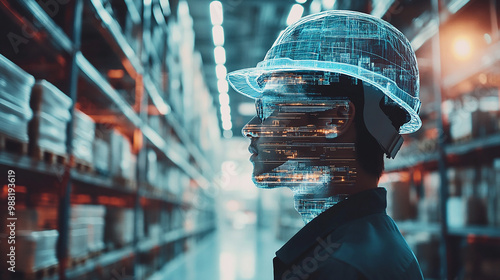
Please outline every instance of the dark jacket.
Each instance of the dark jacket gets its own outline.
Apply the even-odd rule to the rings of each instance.
[[[317,279],[322,280],[337,279],[341,280],[360,279],[378,280],[383,279],[395,280],[399,279],[410,280],[423,278],[419,265],[413,253],[400,233],[395,223],[386,213],[386,190],[382,188],[377,188],[358,193],[339,203],[324,212],[307,224],[280,249],[276,253],[274,260],[274,280],[292,280]]]

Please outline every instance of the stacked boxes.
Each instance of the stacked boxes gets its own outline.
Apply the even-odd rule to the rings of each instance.
[[[112,129],[108,129],[102,125],[98,125],[96,131],[96,135],[93,148],[93,162],[97,172],[103,175],[111,177],[120,181],[128,181],[123,187],[134,189],[135,176],[136,172],[136,157],[132,154],[131,145],[128,139],[123,135],[117,131]]]
[[[130,142],[121,134],[115,131],[112,131],[109,136],[110,136],[111,156],[111,162],[110,171],[113,176],[120,178],[133,179],[132,175],[136,173],[131,171],[131,165],[132,159],[131,146]]]
[[[120,248],[127,245],[131,243],[133,239],[134,215],[133,209],[118,208],[110,207],[106,210],[105,221],[105,241],[108,246],[116,248]]]
[[[71,209],[71,244],[80,247],[78,248],[72,249],[71,256],[76,257],[100,251],[104,249],[104,225],[105,207],[101,205],[74,205]]]
[[[34,82],[34,78],[16,65],[0,54],[0,124],[0,134],[6,135],[21,142],[28,143],[28,123],[32,116],[32,111],[29,105],[30,99],[30,95]]]
[[[88,116],[79,110],[75,110],[73,125],[74,126],[73,135],[73,153],[76,158],[90,164],[93,162],[93,144],[95,136],[95,122]]]
[[[93,151],[93,162],[94,168],[98,174],[109,176],[110,166],[110,147],[109,143],[102,139],[97,137],[97,134],[94,140]]]
[[[34,231],[21,230],[16,232],[16,257],[19,261],[16,262],[16,271],[21,271],[27,273],[31,273],[44,268],[50,267],[57,264],[58,262],[56,255],[56,244],[58,236],[58,230]]]
[[[440,222],[439,199],[439,194],[440,178],[438,172],[431,172],[423,175],[423,184],[424,194],[418,205],[419,218],[421,222],[429,223]]]
[[[35,208],[16,208],[15,243],[8,244],[7,240],[9,227],[0,230],[0,250],[7,253],[0,255],[0,269],[7,271],[6,265],[10,257],[6,255],[9,251],[9,246],[14,245],[16,246],[15,256],[16,260],[15,271],[31,274],[39,270],[56,265],[58,261],[56,257],[56,244],[58,236],[58,231],[54,229],[57,225],[57,211],[56,207],[39,207]],[[7,212],[0,214],[0,218],[6,219]]]
[[[69,110],[72,104],[71,99],[53,85],[45,80],[36,81],[32,94],[30,103],[34,113],[33,119],[30,123],[30,128],[29,132],[30,140],[30,149],[31,153],[39,154],[43,150],[49,151],[59,155],[66,155],[66,134],[67,124],[71,118]]]
[[[450,134],[452,142],[461,142],[461,141],[484,137],[495,133],[500,130],[500,121],[499,123],[500,108],[498,88],[480,88],[471,93],[462,96],[458,99],[445,101],[443,105],[445,115],[448,119],[450,124]]]

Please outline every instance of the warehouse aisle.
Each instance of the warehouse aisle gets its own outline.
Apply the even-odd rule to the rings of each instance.
[[[272,260],[276,250],[282,246],[283,242],[275,239],[272,232],[267,229],[257,229],[253,226],[241,229],[231,229],[224,231],[219,230],[215,234],[208,238],[204,244],[197,249],[183,256],[164,274],[162,279],[196,280],[200,279],[209,280],[263,280],[272,278]]]

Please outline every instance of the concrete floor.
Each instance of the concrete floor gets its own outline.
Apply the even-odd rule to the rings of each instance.
[[[208,238],[197,248],[175,261],[163,275],[163,279],[188,280],[260,280],[273,279],[273,273],[272,260],[276,251],[285,243],[275,239],[274,235],[270,230],[262,229],[258,230],[255,226],[248,226],[241,229],[229,229],[225,227],[224,231],[220,230]]]

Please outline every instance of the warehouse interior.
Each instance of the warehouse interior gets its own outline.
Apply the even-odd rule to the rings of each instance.
[[[288,189],[258,190],[252,182],[247,139],[241,133],[242,128],[255,114],[254,101],[234,91],[226,80],[227,72],[252,67],[261,61],[281,31],[304,16],[327,10],[354,10],[374,15],[392,24],[408,38],[416,53],[420,75],[420,91],[422,128],[418,132],[404,136],[405,141],[396,159],[388,159],[379,186],[388,190],[388,211],[418,259],[425,279],[455,279],[494,280],[500,277],[500,73],[499,0],[153,0],[0,0],[0,206],[0,217],[5,225],[0,232],[0,279],[188,279],[255,280],[272,279],[274,253],[305,224],[294,208],[292,194]]]

